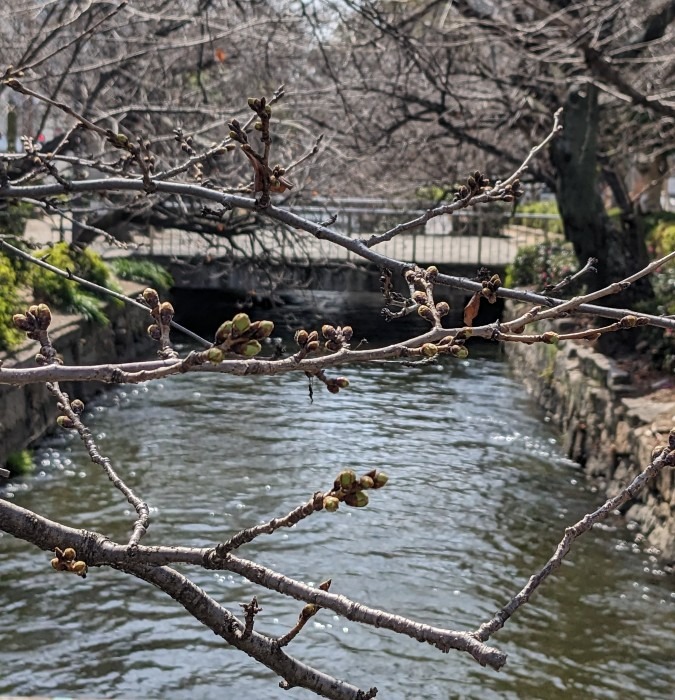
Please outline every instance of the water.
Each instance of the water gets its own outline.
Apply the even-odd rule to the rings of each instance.
[[[334,592],[429,623],[472,630],[510,598],[549,557],[564,528],[600,502],[573,465],[561,457],[557,439],[499,358],[474,353],[469,360],[406,370],[390,365],[349,368],[350,389],[334,396],[317,388],[310,404],[304,375],[252,379],[210,375],[173,378],[160,383],[114,390],[86,412],[88,423],[129,484],[152,505],[153,522],[145,544],[210,545],[242,528],[290,511],[317,489],[328,489],[340,468],[387,468],[391,484],[372,494],[369,508],[317,514],[290,530],[260,538],[239,553],[310,584],[332,577]],[[490,642],[510,655],[501,673],[479,667],[467,654],[439,651],[390,632],[361,627],[323,609],[287,649],[298,658],[365,688],[376,685],[382,699],[590,699],[671,698],[675,642],[675,584],[631,530],[616,520],[579,539],[565,565]],[[285,698],[315,698],[305,690],[281,691],[273,674],[223,643],[152,586],[111,570],[96,569],[84,580],[50,572],[49,556],[0,533],[0,694],[61,694],[102,698]],[[60,435],[38,449],[36,474],[5,487],[3,496],[71,526],[92,528],[122,542],[128,537],[134,514],[69,435]],[[262,633],[281,636],[294,624],[301,606],[227,573],[182,569],[236,615],[255,593],[263,609],[255,624]]]

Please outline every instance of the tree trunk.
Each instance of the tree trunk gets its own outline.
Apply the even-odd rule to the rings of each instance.
[[[557,198],[566,238],[570,241],[581,264],[591,257],[599,258],[597,275],[587,278],[587,285],[596,289],[624,278],[644,267],[648,262],[645,233],[641,218],[635,210],[624,213],[620,225],[609,218],[601,198],[599,184],[601,170],[597,155],[597,145],[599,118],[598,88],[588,84],[569,91],[564,109],[563,122],[564,129],[560,137],[552,143],[551,159],[556,171]],[[643,278],[620,294],[607,298],[606,303],[615,306],[630,306],[635,302],[654,296],[648,278]]]

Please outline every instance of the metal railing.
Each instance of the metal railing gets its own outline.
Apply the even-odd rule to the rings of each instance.
[[[402,233],[390,240],[377,245],[374,249],[389,257],[410,262],[444,264],[504,266],[513,261],[520,247],[561,239],[559,216],[544,214],[526,214],[482,209],[462,211],[433,218],[423,226]],[[281,231],[271,225],[250,236],[236,238],[236,248],[224,237],[171,229],[158,231],[151,229],[147,235],[138,236],[136,241],[142,245],[135,254],[183,258],[196,256],[231,257],[251,257],[270,256],[282,260],[310,262],[359,262],[359,256],[341,247],[303,232]],[[317,200],[290,208],[293,213],[315,222],[323,222],[334,216],[331,228],[352,238],[366,238],[385,231],[400,223],[414,219],[427,210],[421,203],[399,200],[352,199],[348,200]],[[44,225],[40,243],[47,244],[64,239],[64,229],[53,219],[49,236]],[[95,248],[108,257],[128,253],[98,242]]]

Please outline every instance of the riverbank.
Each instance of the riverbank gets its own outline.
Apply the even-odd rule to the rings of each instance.
[[[588,478],[596,481],[599,489],[609,497],[613,496],[636,476],[649,463],[652,450],[657,445],[666,443],[669,431],[675,426],[675,386],[667,382],[639,382],[631,371],[596,351],[585,341],[567,341],[559,345],[506,343],[505,350],[513,370],[546,413],[548,419],[562,432],[562,443],[566,456],[578,463]],[[675,564],[675,471],[666,468],[637,498],[626,505],[623,516],[639,526],[638,539],[668,564]],[[507,306],[506,314],[512,312],[513,306]]]
[[[150,356],[154,344],[147,335],[148,314],[135,307],[109,302],[105,309],[110,324],[101,325],[86,321],[80,316],[54,312],[50,332],[54,346],[66,364],[98,364],[108,362],[124,362]],[[24,449],[54,429],[58,412],[54,399],[42,383],[23,387],[0,386],[0,465],[4,465],[10,455]],[[0,353],[0,359],[5,366],[22,367],[33,367],[38,346],[34,341],[28,340],[12,353]],[[66,384],[62,387],[69,395],[87,401],[107,387],[99,382]],[[142,285],[122,282],[124,294],[134,296],[142,290]]]

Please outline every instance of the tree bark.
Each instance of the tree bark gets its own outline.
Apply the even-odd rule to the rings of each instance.
[[[600,192],[600,179],[601,169],[598,157],[599,104],[598,97],[599,90],[594,85],[586,84],[572,89],[567,96],[563,118],[564,129],[560,137],[553,142],[551,148],[551,159],[555,169],[558,204],[564,225],[566,238],[572,243],[576,254],[582,264],[590,257],[598,258],[597,274],[586,282],[595,290],[624,278],[647,264],[648,260],[644,229],[641,218],[635,210],[623,214],[619,225],[610,219],[603,204]],[[653,296],[650,282],[644,278],[607,302],[615,306],[626,306]]]

